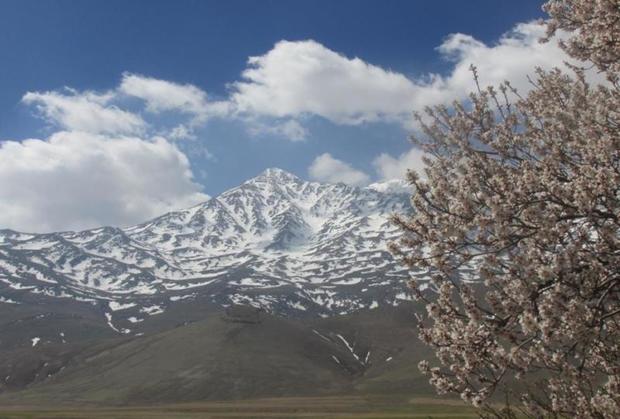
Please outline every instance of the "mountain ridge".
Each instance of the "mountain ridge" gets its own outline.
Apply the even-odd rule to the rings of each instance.
[[[386,304],[395,305],[410,298],[404,285],[408,273],[387,251],[387,243],[400,235],[387,218],[391,213],[408,211],[409,195],[391,185],[361,187],[305,181],[281,169],[270,168],[238,186],[191,208],[169,212],[146,222],[126,228],[104,227],[81,231],[35,234],[0,229],[0,305],[42,298],[72,299],[100,306],[105,316],[122,325],[111,327],[122,332],[131,330],[131,320],[158,314],[171,305],[194,299],[207,301],[223,307],[233,304],[253,305],[273,313],[288,316],[328,316]]]
[[[409,197],[397,183],[359,187],[305,181],[278,169],[272,169],[192,208],[170,212],[128,228],[102,227],[85,231],[36,234],[0,230],[0,403],[47,403],[51,401],[126,404],[297,395],[379,392],[408,389],[427,394],[429,389],[415,367],[425,352],[414,334],[414,311],[420,309],[411,299],[406,284],[411,273],[387,252],[387,243],[401,234],[389,221],[389,214],[409,210]]]

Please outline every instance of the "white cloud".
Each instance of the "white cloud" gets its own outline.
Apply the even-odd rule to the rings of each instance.
[[[470,65],[476,65],[482,84],[495,86],[507,80],[522,93],[532,89],[527,76],[534,76],[535,68],[551,69],[555,67],[562,67],[569,58],[560,48],[555,39],[543,44],[539,41],[545,34],[545,25],[535,22],[517,24],[511,31],[503,35],[496,44],[489,46],[469,35],[458,33],[449,35],[437,49],[444,58],[454,63],[449,75],[445,77],[436,77],[433,82],[423,87],[422,92],[427,93],[428,97],[420,95],[416,98],[416,109],[421,109],[425,106],[441,103],[449,103],[455,99],[464,99],[474,88]]]
[[[301,125],[298,121],[290,119],[283,122],[279,122],[275,121],[269,124],[263,122],[251,121],[245,121],[248,126],[248,132],[254,136],[269,136],[269,135],[281,137],[294,141],[302,141],[306,139],[308,132],[306,128]]]
[[[205,123],[211,117],[234,117],[231,110],[231,104],[226,101],[209,101],[205,91],[192,84],[182,84],[131,73],[124,73],[120,84],[115,93],[117,97],[126,96],[138,98],[144,101],[146,112],[153,114],[159,114],[163,112],[176,112],[189,116],[189,120],[181,123],[169,130],[165,131],[167,137],[174,140],[196,139],[195,130]]]
[[[417,172],[420,176],[425,177],[424,169],[425,165],[422,159],[424,153],[419,148],[412,148],[412,149],[396,157],[394,157],[386,153],[381,154],[373,160],[373,165],[378,175],[382,180],[399,179],[404,179],[406,174],[407,170],[411,169]]]
[[[120,87],[102,93],[69,89],[45,92],[28,92],[23,98],[24,103],[33,105],[50,124],[62,129],[44,140],[34,139],[0,142],[0,226],[35,232],[86,228],[107,225],[123,226],[144,221],[169,210],[191,206],[208,198],[194,180],[187,156],[169,140],[195,138],[194,129],[207,96],[198,88],[147,78],[141,79],[125,74]],[[155,118],[147,123],[142,117],[126,109],[128,91],[144,98],[147,115],[172,109],[182,114],[165,119]],[[201,155],[210,155],[203,144],[197,144],[192,150],[200,149]],[[165,133],[168,140],[156,134]]]
[[[129,96],[140,98],[145,101],[147,111],[155,113],[159,113],[163,111],[177,111],[191,114],[201,117],[208,113],[207,94],[202,89],[190,84],[179,84],[168,81],[135,74],[125,73],[119,87],[119,91]]]
[[[56,91],[44,92],[27,92],[21,100],[25,103],[35,105],[37,109],[48,122],[67,130],[95,133],[122,134],[134,134],[142,132],[145,128],[146,124],[141,117],[131,112],[109,105],[114,96],[112,93],[99,94],[91,92],[79,92],[67,88],[65,94]]]
[[[309,167],[308,171],[311,178],[322,182],[335,183],[340,182],[351,185],[363,185],[368,183],[370,178],[367,174],[354,168],[347,163],[334,158],[328,153],[324,153],[316,158]]]
[[[384,70],[377,66],[371,65],[358,58],[351,59],[335,52],[314,41],[295,42],[281,41],[276,44],[272,50],[261,56],[251,57],[248,61],[249,67],[242,74],[244,80],[233,83],[233,93],[230,100],[238,111],[247,113],[279,117],[299,116],[306,113],[321,116],[337,123],[350,124],[380,119],[381,117],[400,113],[411,101],[413,84],[404,75]]]
[[[250,57],[240,80],[230,84],[230,96],[224,100],[210,101],[205,91],[195,85],[178,83],[125,72],[118,87],[103,94],[88,92],[29,92],[23,97],[24,102],[34,104],[45,118],[64,129],[113,134],[136,134],[149,127],[139,115],[112,105],[128,97],[135,97],[144,101],[145,109],[150,116],[168,111],[177,112],[189,119],[177,121],[174,127],[162,131],[174,139],[188,139],[196,137],[194,131],[212,116],[243,122],[252,135],[276,135],[299,141],[308,135],[302,121],[309,115],[320,116],[338,124],[357,124],[376,121],[397,122],[411,129],[411,112],[421,110],[426,106],[464,100],[475,87],[469,66],[477,65],[482,85],[496,85],[507,79],[523,93],[531,88],[526,76],[532,75],[536,66],[548,69],[562,64],[568,58],[555,42],[539,43],[545,27],[538,23],[520,23],[491,46],[468,35],[459,33],[449,35],[437,50],[449,63],[450,69],[443,75],[428,74],[415,78],[374,65],[356,57],[352,58],[331,50],[315,41],[280,41],[264,55]]]
[[[212,116],[243,122],[251,135],[273,135],[299,142],[309,135],[303,123],[311,114],[339,124],[358,124],[377,121],[395,122],[410,128],[412,111],[466,97],[474,87],[469,65],[477,65],[482,85],[495,85],[507,79],[523,93],[530,88],[527,78],[537,65],[547,69],[561,64],[567,57],[554,42],[538,43],[544,27],[533,22],[518,25],[492,46],[464,34],[452,34],[436,49],[451,65],[444,75],[431,74],[413,78],[333,51],[315,41],[279,42],[266,54],[250,58],[240,81],[230,83],[230,97],[220,101],[209,101],[205,91],[196,86],[125,73],[118,87],[102,93],[70,90],[26,93],[23,102],[34,106],[48,122],[62,130],[44,140],[0,141],[0,226],[22,230],[43,231],[136,223],[171,209],[188,206],[206,198],[194,181],[187,156],[175,146],[162,138],[150,139],[157,133],[164,133],[169,140],[197,139],[195,131]],[[326,153],[317,157],[309,168],[310,177],[318,180],[359,185],[368,183],[369,175]],[[421,151],[413,149],[396,157],[381,153],[372,163],[380,179],[402,178],[407,168],[420,169]],[[132,112],[125,106],[129,97],[140,98],[142,108]],[[205,148],[187,147],[189,155],[198,154],[212,158]],[[164,112],[173,112],[164,119],[158,116]]]
[[[282,118],[299,118],[308,115],[320,116],[338,124],[356,124],[375,121],[397,121],[408,127],[411,122],[411,112],[423,110],[426,106],[466,99],[469,92],[475,89],[473,77],[469,69],[471,64],[477,65],[482,85],[497,85],[507,79],[522,92],[531,89],[526,76],[533,75],[536,66],[548,69],[562,65],[568,58],[554,40],[547,43],[538,42],[544,33],[544,26],[538,23],[522,23],[506,34],[495,45],[488,45],[468,35],[458,33],[450,35],[437,49],[446,60],[452,63],[446,75],[428,74],[415,79],[366,62],[359,58],[349,58],[312,40],[292,42],[280,41],[266,54],[249,58],[248,67],[242,74],[242,80],[232,83],[230,105],[237,113]]]
[[[193,180],[188,159],[177,147],[161,138],[145,140],[136,137],[108,136],[78,132],[63,131],[53,134],[48,140],[30,139],[21,142],[5,141],[0,144],[0,226],[17,230],[41,232],[96,227],[102,225],[129,225],[143,221],[173,209],[188,207],[208,198]]]

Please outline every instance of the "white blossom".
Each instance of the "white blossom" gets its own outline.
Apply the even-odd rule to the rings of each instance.
[[[606,85],[588,85],[582,69],[574,67],[571,73],[537,70],[532,91],[521,97],[508,82],[496,89],[479,89],[465,105],[460,103],[428,109],[424,118],[417,116],[423,134],[413,140],[430,155],[425,177],[412,173],[414,215],[393,217],[405,233],[405,239],[391,246],[394,253],[413,269],[432,272],[432,290],[417,291],[416,296],[427,304],[427,314],[419,323],[420,339],[436,349],[437,360],[421,362],[419,366],[440,394],[454,393],[475,406],[484,406],[497,417],[514,417],[486,402],[492,394],[502,391],[521,403],[524,414],[535,417],[620,418],[620,85],[620,3],[616,0],[550,0],[546,5],[549,35],[560,29],[570,32],[562,47],[574,58],[584,60],[606,76]],[[463,270],[473,270],[478,281],[475,285],[462,282]]]

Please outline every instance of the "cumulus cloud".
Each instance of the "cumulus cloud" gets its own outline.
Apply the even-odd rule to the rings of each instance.
[[[207,94],[202,89],[190,84],[180,84],[164,80],[129,73],[125,73],[119,87],[119,91],[129,96],[135,97],[144,100],[148,112],[159,113],[163,111],[178,111],[184,113],[188,113],[198,116],[206,115],[208,111]]]
[[[5,141],[0,144],[0,226],[23,231],[44,232],[95,227],[102,225],[118,225],[125,226],[140,222],[173,209],[188,207],[208,198],[194,181],[188,159],[176,146],[161,138],[149,140],[128,136],[110,136],[80,132],[61,131],[44,140],[30,139],[19,142]]]
[[[378,175],[381,180],[400,179],[404,179],[408,169],[416,171],[420,176],[424,176],[424,169],[425,165],[423,161],[424,152],[417,148],[412,148],[412,149],[396,157],[394,157],[386,153],[382,153],[373,160],[373,165]]]
[[[246,124],[249,133],[255,135],[276,135],[298,141],[308,136],[302,120],[310,116],[319,116],[335,123],[352,125],[378,121],[397,122],[410,129],[412,111],[419,111],[425,107],[464,99],[475,87],[469,66],[477,65],[482,85],[496,85],[508,79],[522,93],[531,88],[527,78],[537,66],[547,69],[562,65],[568,58],[555,41],[539,43],[545,29],[542,24],[531,22],[517,25],[493,44],[486,44],[464,33],[450,34],[436,50],[450,65],[445,74],[423,74],[416,78],[386,69],[357,57],[348,57],[312,40],[298,41],[281,41],[263,55],[250,57],[240,80],[230,83],[230,95],[223,100],[211,101],[205,91],[195,85],[178,83],[137,74],[125,73],[118,87],[103,94],[88,92],[29,92],[23,97],[24,102],[34,104],[45,118],[64,129],[101,133],[133,134],[145,129],[146,122],[138,115],[113,105],[125,96],[142,99],[147,113],[177,112],[190,118],[165,131],[174,139],[195,139],[194,130],[211,117],[225,118]]]
[[[44,92],[27,92],[22,99],[24,103],[34,105],[41,115],[51,124],[66,130],[113,134],[134,134],[139,133],[145,129],[146,123],[141,117],[133,113],[109,104],[114,99],[114,94],[109,92],[101,94],[90,92],[78,92],[72,89],[67,89],[63,92],[54,91]]]
[[[503,35],[495,45],[487,45],[469,35],[458,33],[449,35],[436,50],[447,60],[454,63],[448,76],[434,78],[433,82],[423,87],[425,92],[429,94],[428,98],[416,97],[416,110],[426,105],[449,102],[455,99],[462,99],[474,88],[470,64],[477,66],[482,84],[495,86],[507,80],[522,93],[532,89],[527,76],[533,76],[535,67],[546,69],[564,66],[564,62],[571,60],[561,49],[556,38],[543,44],[539,41],[545,34],[545,26],[537,22],[519,23],[509,32]]]
[[[167,137],[175,140],[196,139],[195,130],[206,122],[210,117],[223,117],[234,118],[230,101],[210,101],[206,92],[197,86],[190,84],[183,84],[132,73],[124,73],[120,84],[115,92],[117,96],[125,96],[138,98],[144,102],[146,112],[153,114],[159,114],[163,112],[176,112],[188,116],[189,120],[179,124],[166,132]]]
[[[456,99],[464,99],[475,87],[469,67],[473,64],[478,66],[481,82],[486,85],[495,85],[508,80],[523,93],[530,88],[527,76],[532,74],[536,66],[548,69],[562,65],[568,58],[555,41],[539,43],[545,29],[540,23],[522,23],[503,36],[493,45],[488,45],[468,35],[460,33],[449,35],[436,50],[452,65],[446,75],[428,74],[413,78],[374,65],[356,57],[350,58],[311,40],[292,42],[282,40],[264,55],[251,57],[240,81],[231,84],[230,105],[236,112],[280,118],[298,118],[307,115],[320,116],[338,124],[357,124],[376,121],[399,121],[407,126],[411,121],[411,111],[421,111],[425,106],[449,103]]]
[[[358,58],[348,58],[314,41],[309,40],[296,42],[280,41],[266,55],[251,57],[248,61],[249,66],[242,74],[243,80],[233,84],[233,93],[230,100],[238,111],[255,114],[279,117],[287,117],[308,114],[318,115],[337,123],[352,124],[380,119],[381,117],[400,113],[407,103],[411,102],[413,84],[404,76],[367,63]]]
[[[208,198],[194,180],[188,157],[169,140],[196,138],[193,130],[206,105],[206,94],[196,87],[125,74],[119,87],[103,92],[81,91],[67,88],[59,91],[27,92],[22,99],[23,103],[33,105],[43,118],[58,131],[47,138],[0,142],[0,226],[26,231],[47,231],[88,228],[103,225],[124,226],[144,221],[169,210],[188,207]],[[175,111],[180,114],[164,118],[143,119],[139,113],[156,114],[166,111]],[[128,95],[138,97],[144,101],[144,109],[131,108],[127,100]],[[208,154],[208,150],[201,146],[202,154]]]
[[[119,134],[142,134],[146,131],[157,131],[173,140],[196,139],[195,129],[202,125],[210,116],[232,116],[228,101],[209,102],[205,91],[191,84],[181,84],[136,74],[124,73],[121,82],[116,88],[103,92],[79,91],[68,88],[61,91],[29,92],[23,96],[22,101],[27,104],[34,105],[41,116],[50,124],[69,131],[82,131],[92,133]],[[129,110],[126,102],[128,97],[138,98],[144,103],[142,110],[154,117],[163,112],[175,112],[181,115],[167,119],[178,123],[171,128],[161,129],[160,124],[148,124],[139,113],[141,109],[134,112]]]
[[[476,64],[483,85],[495,85],[507,79],[523,93],[530,88],[527,78],[536,66],[547,69],[561,65],[567,58],[555,41],[543,44],[538,41],[545,31],[541,24],[523,22],[493,44],[486,44],[466,34],[450,34],[436,50],[450,65],[444,74],[428,74],[415,78],[334,51],[314,41],[279,42],[265,54],[249,58],[247,67],[240,79],[229,85],[229,96],[223,100],[210,101],[205,91],[196,86],[128,73],[123,74],[119,85],[105,92],[66,90],[25,93],[23,102],[35,107],[40,115],[60,131],[43,140],[7,141],[0,144],[0,226],[24,230],[44,231],[92,227],[104,224],[126,225],[141,221],[171,209],[191,205],[206,198],[194,181],[187,156],[168,140],[197,139],[196,129],[214,116],[245,124],[250,135],[284,137],[294,141],[304,140],[309,133],[303,123],[310,116],[318,116],[337,124],[352,125],[379,121],[399,123],[410,129],[411,111],[464,98],[474,87],[469,67]],[[368,183],[369,175],[326,153],[316,158],[309,169],[310,176],[317,180],[358,185]],[[380,154],[372,162],[380,179],[402,178],[407,168],[421,169],[421,151],[412,149],[398,156]],[[131,108],[129,98],[140,99],[141,109]],[[200,146],[201,153],[209,153]]]
[[[311,178],[322,182],[335,183],[343,183],[351,185],[363,185],[369,182],[369,176],[363,172],[354,168],[349,164],[333,157],[328,153],[324,153],[316,158],[309,167],[308,171]]]

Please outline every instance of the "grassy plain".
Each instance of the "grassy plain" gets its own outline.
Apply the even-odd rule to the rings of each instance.
[[[0,406],[0,419],[112,419],[183,419],[206,418],[211,419],[254,418],[261,419],[306,418],[329,419],[354,418],[367,419],[394,419],[417,418],[450,419],[467,419],[476,417],[476,411],[458,401],[423,398],[406,399],[397,397],[380,397],[343,396],[337,397],[270,398],[238,401],[214,402],[206,402],[128,407],[69,406],[48,408],[21,406]]]

